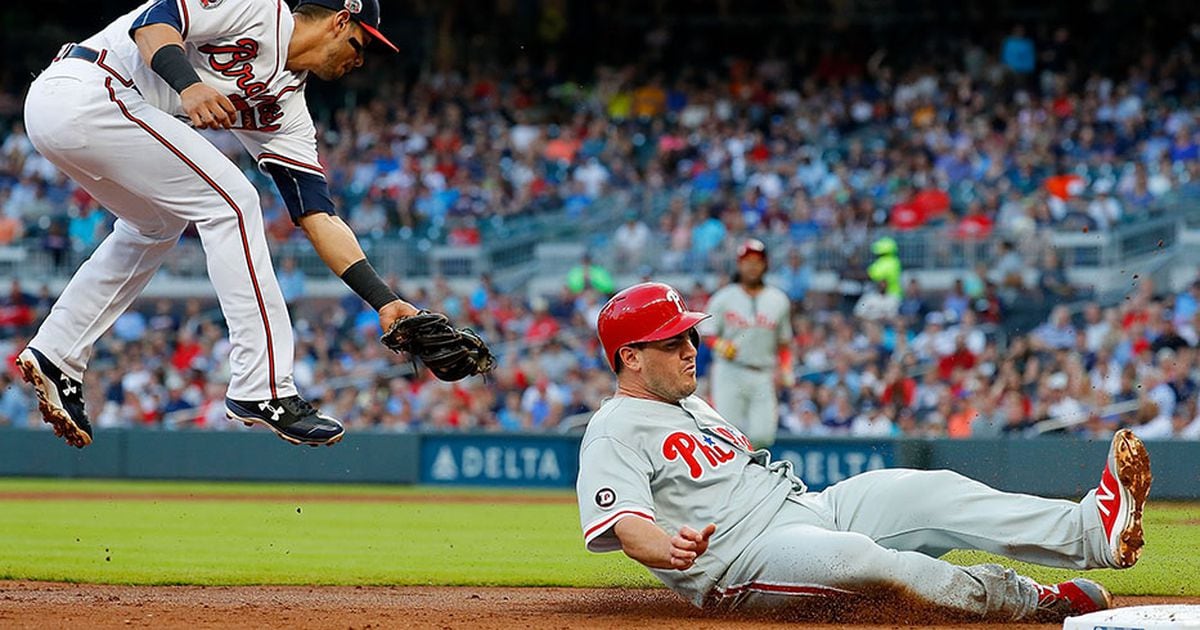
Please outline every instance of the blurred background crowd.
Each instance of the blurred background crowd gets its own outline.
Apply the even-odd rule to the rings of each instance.
[[[411,44],[398,65],[377,60],[348,87],[312,87],[322,155],[338,208],[359,235],[393,247],[482,247],[502,237],[501,225],[543,215],[570,221],[611,213],[613,229],[577,237],[587,252],[572,269],[539,269],[552,284],[500,286],[486,273],[467,280],[392,278],[404,298],[477,328],[499,351],[501,366],[491,378],[441,384],[384,352],[374,318],[357,299],[310,295],[313,273],[287,256],[276,265],[297,328],[297,382],[305,395],[356,429],[546,431],[575,428],[614,388],[594,338],[595,316],[609,294],[631,281],[670,276],[694,309],[728,278],[736,245],[752,235],[771,244],[771,281],[792,298],[796,385],[780,388],[782,431],[805,435],[1026,436],[1053,432],[1100,436],[1127,425],[1146,438],[1200,439],[1197,405],[1200,281],[1173,288],[1133,276],[1124,295],[1111,296],[1071,277],[1070,263],[1054,245],[1054,233],[1104,233],[1162,218],[1170,201],[1200,192],[1200,18],[1188,21],[1186,7],[1170,5],[1155,20],[1102,0],[1033,20],[999,20],[950,3],[833,3],[827,12],[780,7],[776,19],[702,2],[722,26],[680,15],[675,2],[637,10],[624,3],[546,1],[415,3],[393,22]],[[61,42],[99,28],[100,22],[18,32],[4,47],[16,60],[0,76],[0,258],[47,260],[45,280],[12,266],[12,285],[0,299],[0,354],[7,366],[53,301],[52,278],[68,273],[108,233],[112,216],[34,152],[19,121],[24,85]],[[228,341],[215,300],[199,297],[142,299],[100,343],[85,381],[88,408],[97,425],[222,429]],[[901,266],[888,278],[870,271],[880,244],[912,233],[952,280],[928,287]],[[209,136],[260,185],[269,238],[278,250],[299,238],[274,191],[228,134]],[[0,424],[35,425],[34,400],[8,370],[1,377]]]

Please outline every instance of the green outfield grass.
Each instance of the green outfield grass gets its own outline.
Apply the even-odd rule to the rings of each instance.
[[[583,550],[575,505],[569,502],[512,503],[515,496],[571,498],[562,492],[291,484],[234,484],[0,479],[0,494],[35,493],[47,498],[28,500],[0,498],[0,579],[147,584],[245,584],[650,586],[658,583],[642,568],[618,553],[598,555]],[[1200,596],[1195,550],[1200,549],[1200,504],[1153,504],[1147,515],[1148,546],[1137,568],[1127,571],[1095,571],[1090,574],[1119,593]],[[1038,579],[1053,582],[1078,573],[1004,562]],[[421,501],[434,495],[452,495],[468,499],[499,497],[506,501],[494,504]],[[353,495],[374,501],[340,502],[311,500],[314,494]],[[962,563],[995,559],[979,553],[955,553],[948,559]],[[216,500],[207,495],[252,495],[266,500]],[[102,496],[84,501],[74,497],[82,493]],[[156,498],[165,495],[180,496],[185,500]]]

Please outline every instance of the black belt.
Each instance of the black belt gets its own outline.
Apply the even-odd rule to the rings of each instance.
[[[84,60],[90,63],[96,63],[100,56],[100,52],[86,47],[73,44],[66,44],[55,58],[55,61],[71,58]]]

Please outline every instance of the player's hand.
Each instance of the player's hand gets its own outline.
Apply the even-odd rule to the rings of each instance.
[[[687,526],[682,527],[677,535],[671,538],[671,564],[673,569],[684,570],[690,568],[698,557],[707,551],[709,540],[716,528],[715,524],[710,523],[701,532]]]
[[[738,355],[738,348],[732,341],[725,339],[719,339],[714,342],[713,349],[718,356],[726,360],[732,360]]]
[[[200,82],[187,87],[180,94],[182,107],[195,128],[202,129],[228,129],[235,125],[237,118],[237,111],[230,99],[212,87]]]
[[[379,314],[380,325],[384,331],[390,330],[393,323],[397,320],[418,314],[419,310],[411,304],[401,299],[397,299],[385,305],[380,309]]]

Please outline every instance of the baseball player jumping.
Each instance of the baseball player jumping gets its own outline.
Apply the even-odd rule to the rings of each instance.
[[[266,425],[285,440],[298,444],[331,444],[343,438],[342,423],[318,411],[298,395],[293,380],[293,336],[288,312],[272,267],[256,190],[234,164],[195,129],[230,129],[278,187],[292,217],[333,272],[377,311],[383,329],[417,311],[389,289],[370,266],[352,230],[336,215],[316,147],[315,128],[305,102],[304,87],[310,74],[331,81],[361,66],[370,44],[397,50],[379,31],[379,0],[301,0],[293,13],[281,0],[151,0],[82,42],[66,45],[30,87],[25,106],[27,133],[37,150],[119,217],[112,232],[78,271],[17,361],[24,377],[35,388],[43,416],[68,443],[81,448],[93,440],[80,389],[93,344],[142,291],[190,222],[196,224],[205,252],[208,270],[231,334],[231,374],[226,405],[230,419]]]
[[[704,333],[711,338],[714,360],[710,383],[715,409],[741,427],[756,447],[768,447],[774,443],[778,425],[778,401],[777,380],[789,387],[792,381],[790,300],[782,290],[763,283],[768,266],[767,248],[760,240],[749,239],[738,248],[736,281],[723,287],[713,294],[708,306],[712,319],[705,323]]]
[[[1131,567],[1143,546],[1142,515],[1151,480],[1149,456],[1142,442],[1126,429],[1115,434],[1099,486],[1078,503],[1002,492],[953,472],[888,469],[859,474],[818,493],[808,492],[787,461],[773,463],[767,450],[753,450],[747,437],[695,395],[696,326],[709,315],[688,310],[676,290],[661,283],[642,283],[620,292],[601,309],[597,330],[606,358],[617,377],[617,392],[592,416],[582,443],[577,495],[586,547],[595,552],[622,550],[695,606],[778,609],[816,598],[855,598],[888,590],[958,614],[1017,620],[1052,621],[1111,607],[1111,596],[1102,585],[1080,577],[1049,587],[996,564],[958,566],[937,558],[951,549],[978,549],[1041,565],[1080,569]]]

